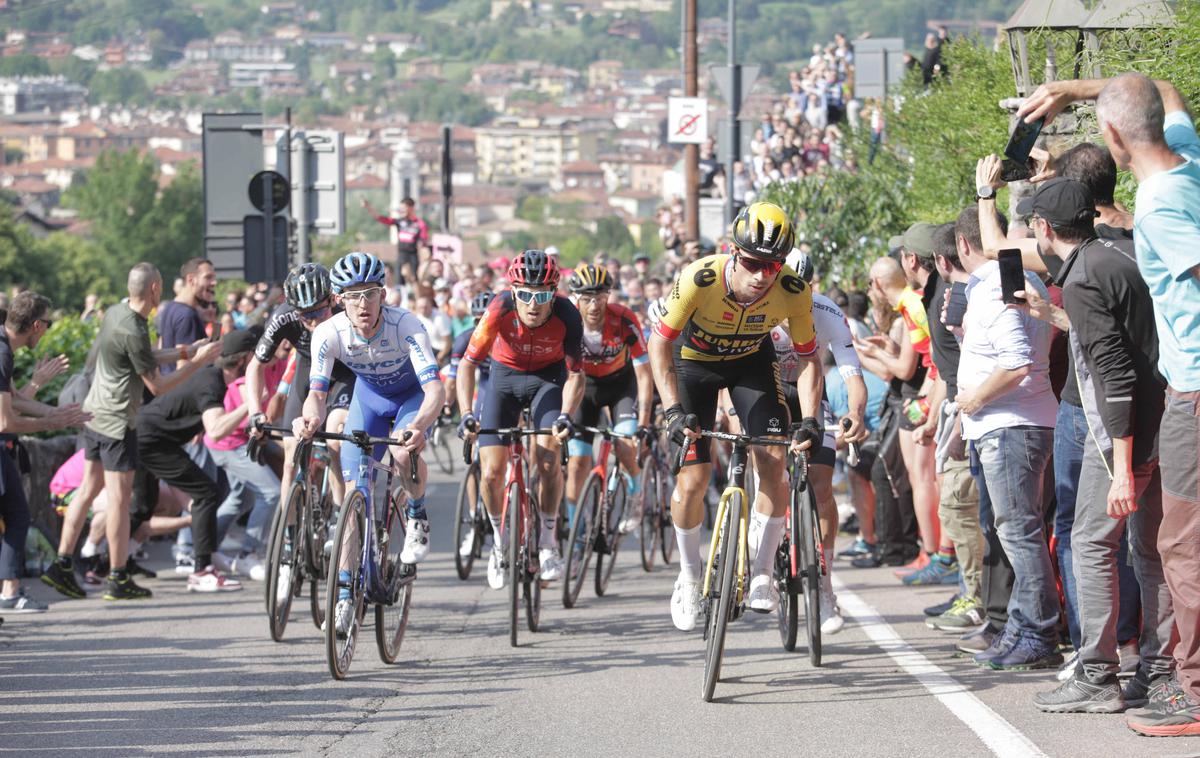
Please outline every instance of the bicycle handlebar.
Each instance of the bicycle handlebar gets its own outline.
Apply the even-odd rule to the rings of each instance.
[[[700,430],[701,437],[729,442],[740,447],[748,447],[752,445],[769,446],[778,446],[787,447],[791,445],[791,440],[769,437],[759,437],[748,435],[705,430]],[[694,441],[690,437],[685,439],[672,465],[672,474],[677,475],[682,467],[685,459]]]
[[[848,443],[847,462],[851,467],[857,466],[859,462],[859,455],[857,443]],[[852,424],[850,418],[844,418],[841,423],[843,431],[849,431]]]
[[[401,446],[401,441],[391,437],[373,437],[361,430],[356,430],[349,434],[318,431],[313,433],[311,439],[315,439],[348,442],[360,448],[364,453],[369,452],[374,445]],[[293,430],[287,427],[272,426],[263,424],[255,427],[266,436],[282,438],[288,436],[296,437]],[[417,464],[418,454],[410,451],[410,478],[413,484],[417,484],[419,480]],[[413,432],[406,429],[404,440],[409,439]]]
[[[480,435],[486,434],[504,437],[525,437],[529,436],[554,435],[554,430],[550,428],[542,429],[523,427],[510,427],[506,428],[480,428],[475,431],[476,439]],[[464,440],[463,447],[463,457],[465,465],[470,465],[472,457],[474,443]],[[562,464],[566,465],[568,457],[567,445],[563,444],[560,449]]]

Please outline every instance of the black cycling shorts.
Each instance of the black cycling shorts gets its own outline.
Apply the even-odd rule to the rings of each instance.
[[[637,383],[635,373],[631,366],[606,377],[587,377],[584,395],[579,407],[571,419],[577,425],[596,427],[599,422],[601,413],[604,408],[609,408],[611,424],[615,426],[622,421],[637,419]]]
[[[828,401],[823,399],[821,412],[824,431],[822,446],[810,455],[809,462],[814,465],[834,466],[836,459],[836,419],[833,415]],[[799,403],[798,390],[795,384],[784,383],[783,388],[785,396],[792,419],[800,420],[803,416]]]
[[[728,389],[744,433],[755,436],[772,435],[786,435],[790,417],[779,377],[779,371],[773,347],[768,338],[759,350],[745,357],[727,361],[697,361],[682,359],[678,345],[673,348],[673,354],[679,401],[685,413],[695,414],[702,429],[711,430],[715,420],[719,390]],[[692,444],[684,465],[711,462],[711,444]]]
[[[561,413],[562,403],[562,389],[567,377],[566,361],[560,361],[534,372],[520,371],[496,362],[492,366],[489,379],[490,384],[482,403],[479,421],[482,428],[511,428],[517,426],[523,409],[529,408],[531,413],[530,423],[537,428],[550,428]],[[504,441],[496,434],[485,434],[478,436],[479,447],[504,445]]]
[[[294,419],[302,415],[303,405],[308,396],[310,365],[308,360],[298,358],[295,373],[289,389],[281,425],[290,427]],[[340,372],[336,372],[327,395],[327,413],[334,410],[349,410],[356,377],[351,373],[348,378]],[[276,388],[270,388],[272,395]]]

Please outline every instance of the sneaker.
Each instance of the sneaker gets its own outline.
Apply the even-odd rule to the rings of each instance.
[[[214,552],[211,557],[212,567],[225,574],[235,574],[234,567],[234,560],[222,553],[218,552]],[[201,572],[193,571],[192,573],[203,573]]]
[[[430,548],[430,528],[428,519],[410,518],[407,524],[403,549],[400,555],[400,562],[407,564],[418,564],[428,555]]]
[[[279,567],[278,577],[276,587],[276,602],[279,603],[285,602],[291,589],[292,581],[292,566],[285,564]]]
[[[946,601],[924,608],[923,613],[928,617],[936,617],[941,615],[947,611],[959,600],[960,596],[957,592]]]
[[[69,562],[64,566],[62,562],[54,560],[41,576],[41,581],[68,598],[79,599],[86,597],[86,593],[79,585],[76,579],[73,568]]]
[[[0,610],[10,614],[22,614],[43,613],[48,610],[48,605],[26,595],[24,588],[20,588],[16,596],[5,598],[0,596]]]
[[[564,563],[557,547],[541,548],[539,552],[540,574],[541,580],[547,582],[554,581],[562,577],[564,567]]]
[[[1073,676],[1078,660],[1078,650],[1073,650],[1065,659],[1063,663],[1060,667],[1056,675],[1057,680],[1061,682],[1066,682]]]
[[[644,505],[644,499],[640,492],[638,495],[630,498],[628,514],[620,521],[619,528],[621,534],[629,534],[637,530],[640,526],[642,518]]]
[[[500,546],[494,546],[489,559],[487,580],[490,588],[494,590],[501,590],[507,585],[507,562],[503,550]]]
[[[927,626],[941,631],[962,633],[967,630],[976,628],[983,623],[985,615],[984,609],[981,603],[973,598],[961,597],[944,613],[927,621]]]
[[[700,583],[678,578],[675,583],[671,601],[671,614],[673,623],[678,630],[687,632],[695,629],[700,613]]]
[[[98,564],[94,564],[86,569],[83,578],[83,583],[87,585],[97,587],[103,585],[110,570],[106,561],[102,565]]]
[[[856,568],[872,569],[882,566],[883,562],[877,551],[873,551],[865,555],[852,559],[851,565]]]
[[[210,593],[240,591],[243,587],[237,580],[227,576],[221,571],[211,565],[204,570],[189,575],[186,589],[190,592]],[[214,553],[214,558],[219,553]]]
[[[829,577],[825,577],[819,592],[819,603],[822,635],[835,635],[843,629],[845,622],[836,601],[836,595],[833,593]]]
[[[1139,669],[1141,659],[1138,641],[1134,639],[1118,647],[1119,669],[1117,676],[1123,678],[1129,678],[1134,676]]]
[[[957,561],[946,562],[941,557],[934,557],[922,568],[901,578],[902,583],[906,586],[947,585],[957,585],[959,581],[959,571]]]
[[[189,575],[195,572],[195,567],[194,556],[190,554],[180,554],[176,556],[175,574],[180,575]]]
[[[149,579],[157,578],[157,573],[142,566],[134,557],[130,556],[127,560],[126,565],[126,572],[130,577],[142,576]]]
[[[233,563],[234,573],[245,576],[256,582],[263,582],[266,578],[266,567],[262,560],[255,554],[250,553],[236,559]]]
[[[926,553],[922,551],[910,562],[900,567],[893,571],[894,576],[901,578],[925,568],[930,562],[930,556]]]
[[[868,555],[874,552],[875,545],[867,542],[861,538],[858,538],[847,548],[837,553],[837,557],[841,558],[850,559],[856,558]]]
[[[748,605],[751,610],[762,613],[769,613],[775,611],[779,602],[779,594],[771,575],[762,574],[754,577],[751,581],[748,599]]]
[[[1063,657],[1057,651],[1055,642],[1044,641],[1032,635],[1023,633],[1009,635],[1016,638],[1005,652],[982,661],[976,656],[976,661],[993,670],[1013,671],[1056,668],[1062,663]]]
[[[963,635],[955,644],[956,650],[962,653],[973,655],[989,650],[999,635],[989,624],[983,624],[977,629]]]
[[[464,536],[458,550],[459,555],[464,558],[469,558],[474,550],[475,540],[475,531],[473,527],[469,527]]]
[[[1151,678],[1140,668],[1137,673],[1126,682],[1122,692],[1123,698],[1130,709],[1146,707],[1152,708],[1157,704],[1167,700],[1179,688],[1177,683],[1171,675],[1161,675]]]
[[[1039,693],[1034,696],[1034,704],[1039,710],[1049,713],[1118,713],[1124,711],[1126,707],[1121,688],[1115,677],[1107,683],[1095,684],[1082,680],[1077,676],[1073,676],[1052,691]]]
[[[335,627],[336,635],[340,638],[347,638],[352,627],[354,606],[351,599],[346,598],[338,601],[335,610],[335,615],[336,623]]]
[[[1200,735],[1200,702],[1181,688],[1173,690],[1166,699],[1156,702],[1152,707],[1134,710],[1126,713],[1126,724],[1131,730],[1146,736],[1179,736]]]
[[[128,576],[122,578],[118,578],[110,574],[107,580],[107,587],[102,599],[110,601],[149,599],[152,595],[151,590],[136,584],[132,578]]]

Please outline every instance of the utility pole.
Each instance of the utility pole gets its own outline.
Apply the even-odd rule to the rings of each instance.
[[[698,97],[698,76],[697,19],[697,0],[685,0],[684,41],[684,78],[685,96],[690,97]],[[685,215],[688,240],[699,240],[699,185],[698,144],[686,144],[684,154],[686,194]]]
[[[727,137],[726,184],[724,218],[726,226],[732,223],[735,205],[734,188],[735,179],[734,166],[740,153],[740,129],[738,115],[741,105],[741,69],[736,60],[736,19],[735,0],[728,0],[727,35],[728,66],[731,72],[731,91]]]

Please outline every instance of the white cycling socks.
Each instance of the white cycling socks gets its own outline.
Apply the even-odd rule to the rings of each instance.
[[[502,516],[498,516],[489,514],[489,519],[493,528],[493,536],[495,547],[502,548],[504,543],[500,535],[504,534]]]
[[[686,581],[700,582],[703,564],[700,552],[700,532],[701,528],[699,524],[691,529],[684,529],[678,526],[674,527],[680,551],[680,577]]]
[[[769,517],[754,510],[751,515],[751,521],[748,537],[748,552],[752,559],[751,577],[769,573],[770,575],[776,551],[778,547],[784,522],[784,517]]]

